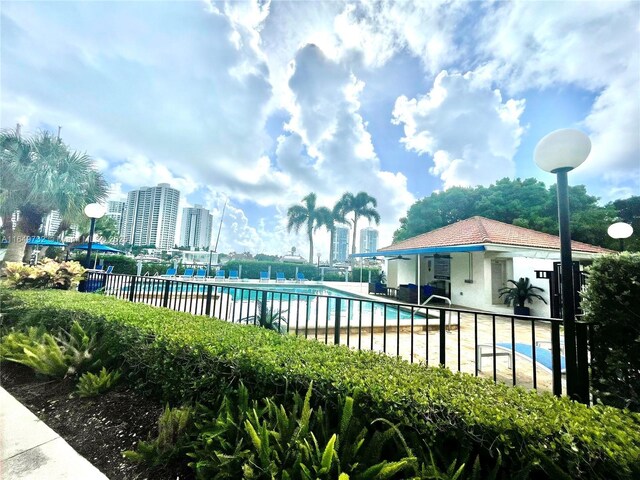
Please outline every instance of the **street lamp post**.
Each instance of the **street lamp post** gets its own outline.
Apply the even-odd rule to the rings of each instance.
[[[564,328],[567,387],[567,394],[572,398],[578,400],[580,388],[578,374],[576,339],[576,332],[573,275],[569,213],[568,182],[567,173],[582,164],[590,154],[591,144],[589,137],[581,131],[570,129],[561,129],[547,135],[537,144],[534,154],[535,162],[539,168],[557,175],[557,194],[560,242],[561,265],[562,313]]]
[[[103,217],[106,212],[104,207],[97,203],[91,203],[86,206],[84,210],[85,215],[90,218],[90,229],[87,248],[87,254],[85,262],[85,266],[88,270],[90,267],[92,246],[96,220]]]
[[[624,240],[632,235],[633,231],[633,227],[627,223],[621,222],[617,222],[611,225],[610,225],[607,231],[609,236],[615,239],[619,239],[620,251],[624,251]]]

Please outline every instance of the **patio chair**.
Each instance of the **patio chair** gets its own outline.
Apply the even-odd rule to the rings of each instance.
[[[238,281],[239,279],[238,271],[236,270],[230,270],[228,278],[228,280],[233,281]]]
[[[176,276],[177,271],[176,268],[168,268],[165,274],[161,275],[163,277],[172,277]]]
[[[226,280],[226,271],[222,269],[221,269],[217,271],[215,277],[214,276],[214,281],[222,281]]]
[[[105,273],[107,274],[111,274],[113,271],[114,267],[113,265],[109,265],[106,270]]]
[[[269,282],[270,278],[269,277],[269,272],[267,271],[261,271],[259,281],[262,282]]]
[[[298,272],[296,280],[298,282],[305,282],[307,280],[302,272]]]
[[[279,283],[285,282],[286,279],[285,278],[284,272],[276,272],[276,282]]]
[[[207,270],[205,269],[198,269],[196,273],[194,278],[197,280],[202,280],[206,279],[207,275]]]
[[[503,342],[496,344],[496,356],[508,356],[508,368],[512,367],[512,357],[513,353],[520,357],[533,363],[533,353],[535,348],[536,362],[542,369],[551,373],[553,365],[552,362],[552,354],[551,350],[540,346],[532,347],[532,345],[524,343],[515,343],[515,349],[511,343]],[[493,357],[493,345],[489,344],[479,344],[477,347],[476,360],[479,371],[482,370],[482,357]],[[566,374],[566,366],[565,357],[561,355],[560,360],[561,374]]]
[[[180,276],[180,278],[187,279],[193,278],[194,274],[194,269],[192,268],[186,268],[183,274],[183,275]]]

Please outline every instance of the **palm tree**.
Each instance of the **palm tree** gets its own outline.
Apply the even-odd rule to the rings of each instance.
[[[320,217],[319,223],[326,228],[330,233],[330,251],[329,258],[330,264],[332,267],[334,260],[334,250],[335,230],[338,223],[345,223],[346,221],[341,203],[337,201],[332,210],[330,210],[324,206],[319,209]]]
[[[312,192],[302,199],[303,205],[294,205],[289,208],[287,213],[288,219],[287,229],[289,232],[293,229],[297,234],[303,225],[306,229],[309,241],[310,248],[309,255],[309,263],[313,264],[313,232],[322,226],[321,219],[325,214],[322,209],[316,208],[317,195]]]
[[[345,218],[350,212],[354,214],[352,219],[348,220],[351,224],[353,228],[352,249],[352,254],[356,254],[356,240],[357,224],[359,219],[364,218],[375,221],[377,226],[380,221],[380,216],[375,208],[377,205],[377,200],[365,192],[360,192],[354,196],[351,192],[345,192],[342,196],[338,203],[340,206],[339,208]]]
[[[63,219],[80,218],[86,204],[105,200],[108,192],[108,186],[101,173],[97,171],[91,158],[86,154],[73,151],[58,138],[47,132],[41,132],[30,138],[23,138],[16,132],[3,130],[0,134],[0,168],[2,172],[2,184],[0,184],[0,216],[4,221],[15,212],[20,211],[18,221],[12,225],[11,239],[3,262],[21,262],[24,255],[27,237],[38,235],[43,217],[53,210],[58,210]]]

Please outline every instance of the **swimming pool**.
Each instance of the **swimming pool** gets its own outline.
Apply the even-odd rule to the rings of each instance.
[[[221,314],[223,307],[225,311],[239,309],[241,317],[257,311],[259,303],[266,302],[269,311],[287,312],[288,317],[322,318],[328,324],[333,322],[339,304],[342,321],[369,322],[403,321],[426,320],[426,311],[417,307],[413,309],[395,306],[394,304],[354,294],[320,284],[284,284],[243,282],[207,283],[172,281],[155,277],[136,285],[135,293],[140,296],[158,296],[165,295],[179,301],[207,296],[210,289],[214,300],[213,312]],[[129,290],[126,285],[123,290]]]

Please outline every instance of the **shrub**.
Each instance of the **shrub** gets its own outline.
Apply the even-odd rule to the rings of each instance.
[[[274,261],[238,260],[232,260],[225,264],[224,268],[227,272],[230,270],[238,270],[242,265],[242,278],[259,279],[261,271],[267,271],[270,266],[272,278],[275,278],[276,272],[283,272],[286,279],[295,279],[296,268],[300,274],[301,273],[309,280],[321,280],[321,274],[320,270],[317,266],[306,263],[304,264],[298,264]],[[338,271],[327,268],[324,274],[324,281],[344,281],[344,273],[339,273]],[[372,280],[379,271],[379,268],[370,268],[364,267],[362,270],[362,281],[367,283],[369,276],[369,271],[372,271]],[[349,280],[356,282],[360,280],[360,269],[355,267],[349,275]]]
[[[175,404],[199,401],[213,405],[220,395],[234,389],[241,380],[256,398],[269,397],[285,403],[289,392],[306,392],[313,381],[315,400],[337,409],[338,399],[359,392],[362,419],[369,422],[381,417],[399,426],[416,456],[432,455],[438,466],[448,468],[457,459],[470,458],[468,465],[483,465],[479,477],[486,477],[496,467],[500,478],[531,475],[540,478],[555,478],[562,474],[580,478],[638,478],[640,474],[640,416],[606,406],[587,407],[564,398],[530,392],[440,368],[428,368],[371,352],[353,351],[343,346],[329,346],[297,337],[138,304],[132,304],[109,297],[86,295],[74,292],[4,290],[5,318],[8,325],[45,324],[56,325],[75,317],[87,322],[102,320],[105,324],[104,335],[109,336],[137,379],[138,386]]]
[[[8,285],[18,289],[31,288],[50,288],[66,290],[77,286],[85,271],[83,267],[77,262],[64,262],[60,263],[44,257],[43,262],[33,266],[26,265],[16,262],[8,262],[6,269],[7,279]]]
[[[151,466],[158,466],[168,464],[180,457],[185,455],[188,441],[188,434],[193,422],[193,412],[190,407],[176,408],[170,409],[168,404],[160,417],[158,423],[158,434],[156,438],[152,440],[139,442],[135,451],[126,451],[122,453],[124,457],[136,462],[143,462]]]
[[[104,366],[97,375],[90,372],[85,373],[78,379],[77,391],[80,397],[87,397],[96,396],[109,390],[112,388],[121,376],[121,372],[117,370],[115,371],[108,371]]]
[[[28,366],[38,373],[49,376],[59,378],[65,377],[69,371],[69,365],[62,350],[52,335],[42,332],[35,328],[30,328],[26,334],[22,332],[13,332],[3,337],[0,346],[0,359],[22,364]]]
[[[40,374],[60,378],[74,375],[83,370],[99,365],[101,360],[94,357],[96,337],[88,335],[78,322],[73,322],[69,332],[61,330],[58,336],[54,336],[36,327],[29,328],[27,332],[14,331],[4,335],[0,341],[0,359],[22,364],[31,368]]]
[[[589,269],[589,277],[586,290],[583,295],[584,318],[592,327],[591,344],[591,359],[592,391],[595,398],[605,404],[628,408],[635,411],[640,411],[640,254],[624,253],[597,258]]]
[[[285,317],[286,310],[282,311],[270,311],[265,312],[264,318],[261,311],[257,311],[257,315],[244,318],[238,321],[251,325],[257,326],[281,333],[287,333],[288,323],[286,315]]]
[[[311,405],[312,386],[304,397],[295,394],[287,410],[271,398],[250,402],[248,390],[241,384],[236,395],[226,395],[216,411],[200,406],[197,410],[196,433],[189,456],[195,460],[188,465],[196,470],[198,478],[297,478],[305,479],[366,478],[386,479],[395,477],[400,472],[419,471],[417,461],[406,444],[398,449],[402,442],[400,432],[392,425],[387,425],[385,430],[377,430],[370,425],[363,425],[354,409],[354,400],[349,396],[339,404],[339,414],[333,418],[321,409],[314,410]],[[390,460],[399,449],[407,457]]]

